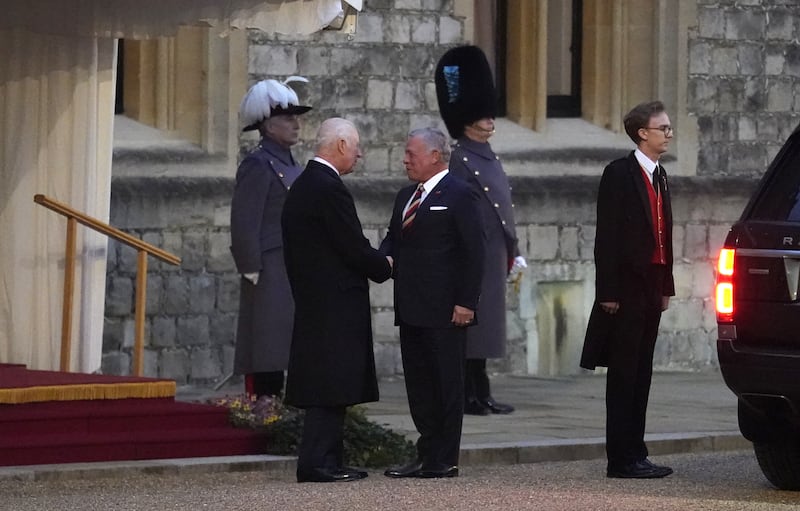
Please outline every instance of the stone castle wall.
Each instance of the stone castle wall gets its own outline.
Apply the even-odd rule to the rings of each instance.
[[[228,179],[118,179],[113,182],[111,223],[183,258],[180,268],[152,260],[148,276],[145,374],[176,379],[180,383],[208,383],[226,376],[232,367],[239,282],[229,250],[229,205],[233,182]],[[597,176],[575,176],[568,178],[512,177],[521,249],[530,265],[518,285],[509,285],[508,298],[509,341],[507,358],[493,362],[493,370],[520,374],[561,375],[578,373],[577,360],[594,291],[593,249]],[[737,219],[755,181],[749,179],[673,178],[676,297],[663,319],[656,357],[657,369],[703,369],[716,365],[712,260],[732,223]],[[103,365],[103,372],[123,374],[129,371],[133,333],[136,251],[113,243],[109,249],[109,258]],[[394,195],[405,180],[369,177],[367,172],[344,178],[352,191],[367,236],[375,246],[384,235]],[[402,372],[397,331],[393,324],[391,282],[370,287],[378,371],[384,376]]]

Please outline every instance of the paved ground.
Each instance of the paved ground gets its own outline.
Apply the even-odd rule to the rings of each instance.
[[[493,391],[497,399],[514,404],[518,411],[507,416],[465,417],[462,444],[461,465],[470,466],[604,458],[605,380],[602,375],[584,374],[576,377],[543,378],[504,376],[493,378]],[[675,453],[704,452],[748,448],[749,444],[739,434],[736,420],[736,399],[724,384],[718,372],[698,373],[657,373],[654,377],[649,408],[647,441],[653,456]],[[248,456],[242,457],[38,466],[0,468],[0,479],[36,479],[47,480],[78,477],[127,476],[136,473],[194,473],[251,470],[293,471],[294,459],[270,456]],[[403,379],[381,380],[381,401],[367,405],[367,413],[376,421],[415,440],[416,433],[409,417]],[[238,394],[242,387],[235,385],[218,390],[187,388],[179,389],[179,400],[201,400],[213,395]]]

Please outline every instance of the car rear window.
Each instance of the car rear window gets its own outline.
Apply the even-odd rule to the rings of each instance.
[[[778,167],[770,180],[762,190],[751,215],[751,219],[762,220],[800,222],[800,151],[795,150],[787,153],[783,161],[778,163]]]

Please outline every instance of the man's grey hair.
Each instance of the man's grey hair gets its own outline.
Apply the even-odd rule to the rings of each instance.
[[[336,144],[339,140],[343,139],[352,143],[357,133],[357,128],[352,122],[343,118],[329,118],[322,123],[317,133],[314,147],[318,150],[325,147],[329,147]]]
[[[440,152],[442,161],[447,165],[449,162],[451,153],[450,142],[447,136],[439,129],[432,127],[416,128],[408,133],[408,139],[418,137],[425,143],[426,147],[432,151],[436,151]]]

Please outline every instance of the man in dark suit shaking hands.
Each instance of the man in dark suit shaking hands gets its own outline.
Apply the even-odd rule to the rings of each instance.
[[[381,283],[391,276],[391,260],[373,248],[363,234],[352,197],[340,176],[350,173],[361,156],[358,131],[350,121],[334,117],[323,122],[317,134],[315,155],[289,190],[282,216],[285,264],[295,303],[294,327],[287,376],[286,403],[306,409],[302,440],[298,450],[297,482],[328,482],[357,480],[366,477],[366,472],[343,466],[343,425],[345,408],[350,405],[379,400],[373,349],[368,279]]]
[[[409,179],[415,183],[398,192],[387,234],[381,245],[381,251],[394,259],[395,318],[400,330],[401,352],[410,411],[420,437],[417,443],[417,459],[403,466],[386,469],[385,475],[392,477],[457,477],[464,402],[464,376],[466,328],[475,323],[481,284],[484,253],[483,233],[477,195],[465,182],[447,174],[450,151],[447,137],[435,128],[423,128],[411,132],[407,140],[404,163]]]
[[[590,369],[602,364],[608,367],[606,392],[607,422],[606,450],[608,459],[607,476],[622,478],[660,478],[672,473],[672,468],[655,465],[647,459],[648,451],[644,441],[646,412],[651,381],[654,349],[662,312],[668,308],[670,296],[674,296],[671,200],[665,172],[658,160],[666,152],[673,133],[669,118],[661,101],[638,104],[624,118],[625,131],[638,147],[626,157],[611,162],[603,172],[598,193],[596,238],[594,251],[596,270],[596,299],[588,325],[581,366]]]

